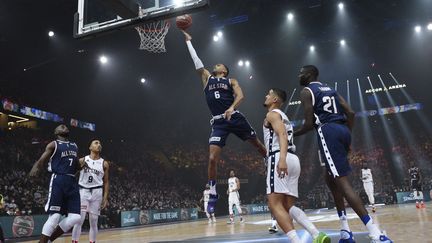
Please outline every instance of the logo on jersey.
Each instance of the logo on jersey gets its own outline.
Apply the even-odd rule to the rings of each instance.
[[[51,211],[60,211],[61,209],[61,207],[59,206],[52,206],[48,209]]]
[[[208,140],[211,142],[220,141],[221,139],[221,137],[212,137]]]
[[[229,88],[227,84],[223,83],[217,83],[215,84],[211,84],[208,86],[208,90],[210,91],[214,89],[223,89],[228,90]]]
[[[319,87],[320,91],[331,91],[331,88],[329,87]]]

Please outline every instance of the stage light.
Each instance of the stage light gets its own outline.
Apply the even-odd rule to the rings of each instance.
[[[342,46],[345,46],[346,42],[343,38],[340,42],[341,47]]]
[[[103,55],[99,58],[99,60],[102,64],[106,64],[108,61],[107,57]]]
[[[52,31],[49,31],[48,34],[49,37],[52,37],[56,34]]]
[[[344,7],[344,5],[341,1],[338,5],[338,7],[341,11]]]
[[[293,20],[294,16],[292,13],[288,13],[287,17],[289,21]]]
[[[245,66],[248,67],[250,66],[250,62],[248,61],[249,60],[245,61]]]
[[[311,50],[309,51],[313,51],[311,52],[315,51],[315,46],[313,45],[311,45],[309,49]]]
[[[241,59],[238,63],[238,66],[243,66],[244,64],[244,63]]]
[[[141,78],[141,83],[145,83],[146,81],[146,79],[145,78]]]
[[[216,35],[215,36],[214,34],[213,39],[216,43],[219,39],[220,38]]]
[[[422,27],[418,25],[417,26],[416,25],[414,29],[416,33],[420,33],[422,29]]]
[[[184,6],[185,2],[184,0],[173,0],[173,4],[176,8]]]
[[[217,34],[218,37],[222,37],[223,35],[224,34],[220,31],[218,31]]]
[[[430,23],[427,25],[427,28],[430,32],[432,29],[432,23]]]

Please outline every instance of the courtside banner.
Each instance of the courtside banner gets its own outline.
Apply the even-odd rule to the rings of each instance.
[[[250,204],[246,205],[242,205],[247,208],[248,214],[256,214],[269,213],[270,211],[267,204]]]
[[[41,234],[42,228],[44,224],[48,217],[47,215],[34,215],[32,216],[8,216],[0,217],[0,223],[2,227],[4,234],[5,238],[19,238],[23,237],[36,236]]]
[[[423,200],[426,201],[430,201],[431,199],[429,190],[425,190],[419,195],[421,196],[417,196],[417,193],[409,192],[398,192],[396,193],[397,197],[397,200],[398,204],[409,203],[415,203],[417,199],[419,201]]]

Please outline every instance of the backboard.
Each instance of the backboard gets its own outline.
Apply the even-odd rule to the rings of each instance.
[[[78,0],[78,9],[74,17],[74,37],[79,38],[95,36],[100,34],[122,29],[134,27],[138,25],[163,19],[168,19],[176,16],[201,10],[209,5],[209,0]]]

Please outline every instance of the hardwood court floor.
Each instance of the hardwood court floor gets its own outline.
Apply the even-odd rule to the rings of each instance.
[[[110,230],[100,230],[97,242],[114,242],[118,243],[172,241],[185,242],[288,242],[282,233],[272,235],[268,234],[269,219],[270,215],[265,214],[263,215],[255,215],[245,216],[246,222],[242,224],[238,223],[231,225],[226,225],[227,217],[219,218],[217,224],[208,224],[208,222],[203,220],[163,225],[158,225]],[[427,242],[432,243],[432,204],[427,202],[427,209],[416,209],[414,204],[394,205],[379,207],[377,211],[373,216],[374,220],[380,225],[381,229],[385,230],[394,242],[410,242],[408,243]],[[339,223],[335,210],[322,209],[307,212],[308,216],[315,224],[319,229],[324,230],[332,235],[332,242],[337,242]],[[350,208],[347,213],[349,218],[350,226],[353,231],[358,232],[356,238],[358,243],[367,242],[365,232],[366,230],[359,218],[358,218]],[[71,242],[70,235],[54,241],[60,243],[67,242]],[[88,234],[82,234],[80,242],[88,242]],[[306,239],[310,237],[302,231],[299,233]],[[302,229],[297,224],[296,229]],[[311,242],[310,238],[304,242]],[[38,242],[36,241],[25,241],[28,242]]]

